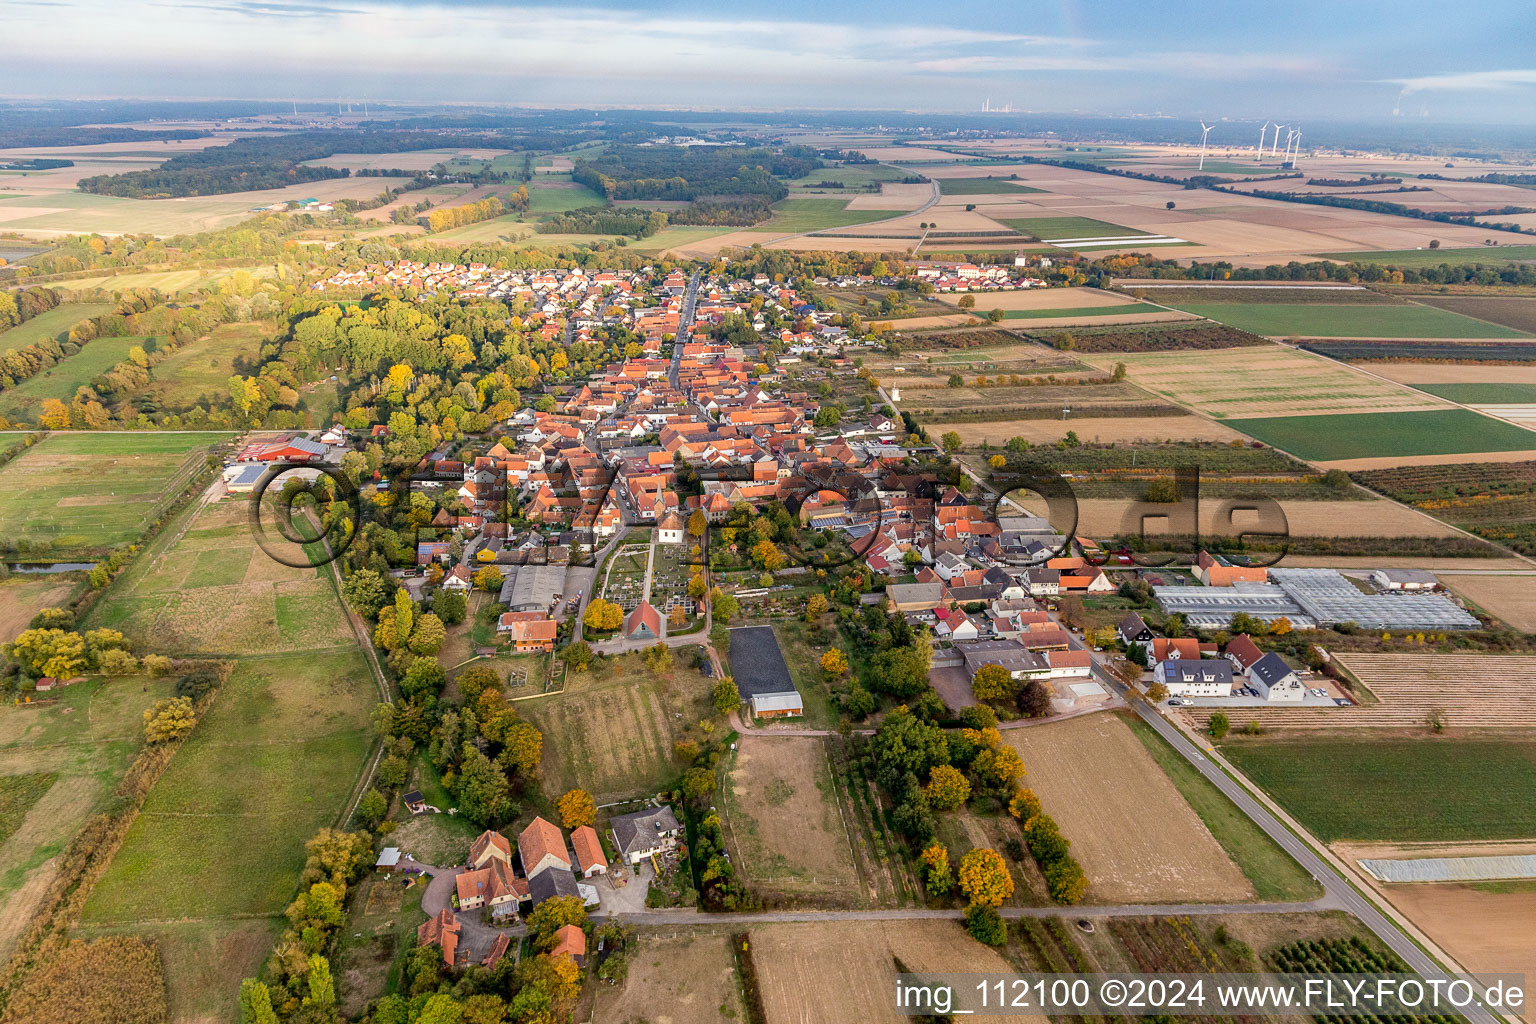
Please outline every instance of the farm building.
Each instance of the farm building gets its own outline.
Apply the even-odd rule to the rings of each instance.
[[[624,860],[632,866],[653,855],[667,853],[675,848],[682,834],[682,828],[670,806],[663,805],[649,810],[616,816],[610,819],[610,828],[615,844]]]
[[[251,494],[268,470],[265,465],[250,463],[231,467],[225,471],[225,488],[230,495]]]
[[[585,899],[573,873],[568,866],[564,867],[555,866],[541,871],[536,875],[530,876],[527,883],[532,906],[536,907],[550,898],[572,896]]]
[[[548,611],[564,591],[566,567],[555,565],[502,566],[505,575],[498,599],[512,611]]]
[[[445,907],[434,917],[422,923],[418,928],[418,946],[439,945],[446,965],[451,967],[456,965],[461,926],[452,910]]]
[[[1325,625],[1351,621],[1370,629],[1479,629],[1482,625],[1477,618],[1442,595],[1425,593],[1364,594],[1354,584],[1333,569],[1274,569],[1269,575],[1315,622]]]
[[[572,830],[571,839],[576,856],[577,864],[583,878],[592,878],[595,874],[607,874],[607,864],[597,832],[589,825],[584,825]]]
[[[795,685],[777,638],[770,626],[737,627],[730,630],[730,663],[738,691],[754,717],[788,717],[803,715],[803,700]]]
[[[526,876],[531,878],[549,868],[558,867],[569,869],[570,860],[560,828],[538,815],[519,835],[517,844],[518,854]]]
[[[1188,625],[1198,629],[1221,629],[1229,626],[1234,615],[1244,612],[1269,624],[1283,617],[1296,629],[1316,628],[1317,623],[1283,588],[1273,584],[1240,581],[1224,587],[1154,586],[1154,594],[1165,614],[1183,614]]]
[[[1045,659],[1050,668],[1050,678],[1090,677],[1092,673],[1092,663],[1091,652],[1084,650],[1056,650],[1045,653]]]
[[[1238,582],[1264,583],[1268,580],[1267,568],[1235,565],[1223,557],[1202,551],[1199,556],[1194,574],[1207,586],[1216,587],[1226,587]]]
[[[967,673],[973,679],[980,669],[988,665],[998,665],[1008,670],[1012,678],[1020,680],[1049,678],[1051,668],[1044,659],[1017,640],[993,640],[959,645],[958,649],[964,661]]]
[[[578,965],[584,964],[587,949],[585,933],[579,925],[568,924],[555,931],[556,942],[549,955],[553,957],[564,955],[570,956]]]
[[[944,602],[944,587],[941,582],[928,583],[894,584],[886,587],[886,594],[891,603],[893,610],[900,612],[929,610],[936,608]]]
[[[296,436],[286,440],[247,445],[237,456],[237,462],[316,462],[324,459],[329,450],[327,446],[307,439],[301,436]]]
[[[1426,570],[1404,569],[1378,569],[1370,572],[1369,579],[1379,590],[1395,592],[1405,591],[1410,592],[1431,591],[1439,588],[1439,580],[1433,572]]]

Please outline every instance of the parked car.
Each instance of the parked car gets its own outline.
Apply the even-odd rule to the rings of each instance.
[[[1167,706],[1173,707],[1184,706],[1187,702],[1178,698],[1170,698],[1167,702]]]

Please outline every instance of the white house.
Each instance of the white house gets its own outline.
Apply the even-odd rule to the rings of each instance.
[[[668,512],[659,523],[656,530],[656,538],[658,543],[670,545],[683,543],[686,526],[682,518],[677,512]]]
[[[1171,696],[1225,697],[1231,695],[1233,683],[1232,666],[1228,661],[1215,659],[1197,660],[1179,658],[1161,661],[1154,673],[1154,680],[1163,684]]]
[[[1305,688],[1295,671],[1277,654],[1272,652],[1265,655],[1248,668],[1247,676],[1251,684],[1265,700],[1273,702],[1301,702],[1305,693]]]

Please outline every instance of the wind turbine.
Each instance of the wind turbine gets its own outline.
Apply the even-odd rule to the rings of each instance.
[[[1302,133],[1298,126],[1288,137],[1288,163],[1294,170],[1299,154],[1299,150]]]
[[[1268,130],[1271,126],[1270,122],[1266,121],[1260,132],[1260,141],[1256,157],[1256,162],[1261,162],[1264,143]]]
[[[1200,123],[1203,131],[1202,138],[1202,143],[1198,170],[1203,170],[1203,164],[1206,153],[1206,143],[1209,132],[1215,126],[1207,126],[1201,119]]]
[[[1277,154],[1278,150],[1278,143],[1280,135],[1280,129],[1288,127],[1283,124],[1274,124],[1275,131],[1274,138],[1271,145],[1271,156],[1272,160]]]

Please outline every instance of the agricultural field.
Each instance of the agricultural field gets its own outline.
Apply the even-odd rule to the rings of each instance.
[[[150,397],[163,409],[182,409],[228,397],[228,379],[236,370],[234,361],[240,357],[253,362],[258,355],[261,343],[275,332],[275,325],[255,323],[221,324],[207,336],[182,347],[153,367],[151,384],[135,395]]]
[[[969,178],[936,178],[941,196],[1004,195],[1017,194],[1042,193],[1046,190],[1031,187],[1007,178],[979,177]]]
[[[621,986],[599,986],[590,1024],[634,1024],[653,1019],[662,1020],[657,1008],[665,1008],[664,1019],[670,1024],[715,1024],[719,1021],[749,1019],[745,1011],[730,936],[697,932],[672,936],[642,931],[632,954],[632,963]]]
[[[1000,953],[971,939],[957,921],[846,921],[805,924],[767,924],[750,929],[750,947],[766,1013],[766,1024],[839,1024],[854,1020],[876,1024],[897,1024],[912,1018],[898,1014],[893,995],[897,960],[909,971],[928,973],[1012,973],[1013,967]],[[1045,1018],[1025,1015],[1001,1018],[1021,1024],[1045,1024]]]
[[[1095,903],[1138,902],[1238,901],[1254,898],[1254,889],[1139,740],[1116,715],[1098,714],[1034,728],[1011,730],[1004,735],[1026,763],[1028,783],[1069,841],[1089,880],[1088,898]]]
[[[206,450],[230,435],[202,433],[164,434],[53,434],[0,468],[0,534],[22,554],[42,556],[83,555],[104,550],[138,537],[203,467]]]
[[[1536,245],[1516,244],[1504,244],[1496,247],[1476,246],[1461,248],[1425,248],[1401,250],[1329,252],[1316,254],[1321,258],[1350,262],[1371,263],[1400,267],[1404,269],[1419,269],[1444,265],[1456,266],[1476,264],[1498,267],[1536,261]]]
[[[1178,789],[1217,841],[1248,878],[1258,899],[1265,901],[1301,901],[1321,896],[1321,886],[1250,818],[1135,714],[1125,714],[1122,720],[1144,745],[1152,758]]]
[[[603,198],[583,184],[570,181],[557,181],[542,177],[529,185],[530,196],[529,213],[536,214],[561,213],[580,208],[604,205]]]
[[[1017,435],[1035,445],[1052,445],[1063,440],[1069,431],[1075,433],[1082,442],[1094,444],[1170,444],[1186,442],[1228,442],[1244,440],[1244,436],[1224,424],[1193,415],[1095,417],[1089,405],[1082,416],[1075,415],[1065,421],[1058,419],[1026,419],[942,424],[945,431],[953,430],[960,435],[964,444],[970,446],[982,444],[1001,445]]]
[[[1149,232],[1091,218],[1078,216],[1043,216],[1024,218],[1000,218],[1000,222],[1032,240],[1045,241],[1057,239],[1116,238],[1138,236],[1151,236]]]
[[[1265,339],[1209,320],[1161,325],[1092,327],[1075,329],[1069,332],[1035,329],[1024,336],[1041,344],[1054,346],[1065,332],[1071,334],[1071,351],[1084,353],[1145,352],[1224,349],[1242,346],[1259,346],[1271,344]]]
[[[822,740],[816,737],[765,737],[744,735],[727,768],[721,791],[727,836],[732,846],[732,861],[756,893],[769,898],[807,896],[818,904],[845,900],[858,881],[849,839],[837,801]]]
[[[1490,452],[1522,452],[1536,450],[1536,432],[1465,408],[1367,413],[1292,415],[1227,421],[1235,429],[1310,461],[1348,463],[1352,460],[1398,457],[1462,455]]]
[[[817,188],[820,182],[838,182],[844,189],[858,189],[897,180],[906,176],[907,172],[886,164],[842,164],[820,168],[800,178],[786,180],[786,184],[794,191],[827,191]]]
[[[1536,632],[1536,581],[1531,576],[1513,575],[1468,575],[1440,574],[1441,582],[1462,599],[1483,612],[1500,620],[1510,627],[1523,632]]]
[[[259,655],[275,651],[351,649],[356,641],[342,612],[330,568],[296,568],[277,561],[261,547],[251,524],[249,500],[235,498],[185,511],[117,581],[109,594],[91,609],[90,623],[119,629],[142,649],[171,654]]]
[[[144,345],[151,340],[143,337],[100,337],[81,347],[79,351],[39,374],[27,379],[0,393],[0,416],[15,422],[37,423],[43,402],[52,398],[69,404],[79,388],[126,359],[131,348]]]
[[[1444,384],[1418,384],[1418,389],[1459,404],[1475,406],[1529,404],[1536,403],[1536,384],[1524,383],[1444,383]]]
[[[142,743],[144,709],[174,691],[175,679],[145,680],[92,678],[42,699],[0,709],[0,854],[0,892],[6,909],[0,915],[0,955],[7,955],[58,869],[57,855],[87,818],[101,808]]]
[[[1491,973],[1505,971],[1536,974],[1536,946],[1529,942],[1529,922],[1536,918],[1536,879],[1458,883],[1383,883],[1363,872],[1366,883],[1382,898],[1393,905],[1469,971]],[[1510,855],[1528,855],[1536,851],[1530,843],[1414,844],[1362,843],[1334,843],[1334,852],[1347,860]]]
[[[1413,301],[1457,314],[1500,325],[1529,334],[1536,333],[1536,298],[1487,295],[1469,296],[1414,296]]]
[[[1094,306],[1064,309],[1010,310],[1004,312],[1004,320],[1029,319],[1081,319],[1105,317],[1134,316],[1144,314],[1168,314],[1167,310],[1160,306],[1149,303],[1133,303],[1128,305]]]
[[[1536,837],[1536,805],[1528,797],[1536,788],[1536,742],[1527,735],[1502,738],[1373,735],[1354,731],[1319,736],[1254,738],[1230,736],[1220,751],[1315,835],[1326,842],[1345,840],[1444,841]]]
[[[1407,303],[1399,305],[1350,303],[1344,304],[1305,303],[1203,303],[1179,303],[1181,309],[1252,333],[1272,337],[1426,339],[1526,338],[1525,332],[1434,307]]]
[[[528,238],[534,234],[534,227],[525,214],[510,214],[447,230],[433,235],[433,239],[448,242],[494,242],[519,240]]]
[[[557,695],[520,703],[517,711],[542,731],[545,738],[541,772],[547,792],[559,793],[575,787],[588,790],[601,802],[657,792],[670,783],[678,771],[672,760],[671,722],[695,722],[707,716],[708,688],[694,670],[678,666],[661,678],[646,671],[637,652],[609,662],[606,666],[568,676],[566,689]]]
[[[1394,499],[1496,543],[1502,544],[1526,555],[1536,554],[1536,461],[1452,463],[1437,466],[1419,465],[1370,470],[1356,474],[1357,481]]]
[[[1358,537],[1448,537],[1458,535],[1452,528],[1384,499],[1371,500],[1357,492],[1338,495],[1339,501],[1288,497],[1286,491],[1301,493],[1324,491],[1320,485],[1304,490],[1283,483],[1272,487],[1260,482],[1248,486],[1222,485],[1218,478],[1209,487],[1202,478],[1200,513],[1200,535],[1207,537],[1229,536],[1247,529],[1263,532],[1263,527],[1255,514],[1234,514],[1231,526],[1224,521],[1226,497],[1274,497],[1282,507],[1288,536],[1331,538]],[[1143,510],[1133,505],[1140,493],[1134,493],[1118,498],[1086,498],[1078,494],[1079,530],[1094,538],[1139,532],[1124,520],[1133,514],[1137,523]],[[1175,514],[1176,506],[1168,506],[1170,516]]]
[[[211,1005],[232,1013],[240,978],[252,975],[269,950],[276,918],[291,899],[305,856],[303,844],[322,827],[336,824],[355,785],[372,739],[367,718],[379,695],[361,653],[351,650],[324,655],[312,652],[240,660],[198,726],[154,787],[108,870],[87,902],[81,920],[84,931],[138,930],[167,945],[167,975],[174,1020],[193,1019]],[[177,923],[165,926],[144,924],[168,919]]]
[[[1536,343],[1516,341],[1429,341],[1313,340],[1303,342],[1302,348],[1344,362],[1362,362],[1385,361],[1397,364],[1401,361],[1415,361],[1449,363],[1513,364],[1523,369],[1536,364]]]
[[[1009,291],[952,293],[937,294],[933,298],[951,307],[957,306],[965,299],[974,300],[974,308],[979,314],[994,309],[1002,309],[1006,316],[1010,313],[1037,313],[1041,315],[1082,311],[1091,308],[1119,308],[1129,311],[1146,304],[1114,292],[1098,289],[1076,288],[1035,288]]]
[[[0,227],[40,238],[79,233],[178,235],[214,230],[251,218],[253,208],[312,197],[327,201],[343,198],[365,199],[375,196],[382,190],[406,183],[410,179],[391,177],[359,177],[322,180],[276,189],[210,196],[157,200],[124,198],[73,191],[73,180],[62,190],[37,192],[12,199],[0,199]],[[67,169],[78,178],[81,167]]]
[[[751,232],[796,233],[856,225],[901,216],[905,211],[901,209],[850,209],[850,200],[841,197],[793,196],[772,205],[773,215],[768,221],[746,229]]]
[[[1086,354],[1083,360],[1107,372],[1118,362],[1126,364],[1128,380],[1151,392],[1215,418],[1248,417],[1270,411],[1304,419],[1307,414],[1427,408],[1439,407],[1436,400],[1307,353],[1272,345],[1240,347],[1225,350]]]
[[[86,585],[82,574],[35,574],[14,573],[0,580],[0,643],[8,642],[28,627],[29,621],[44,607],[64,607],[74,594]]]

